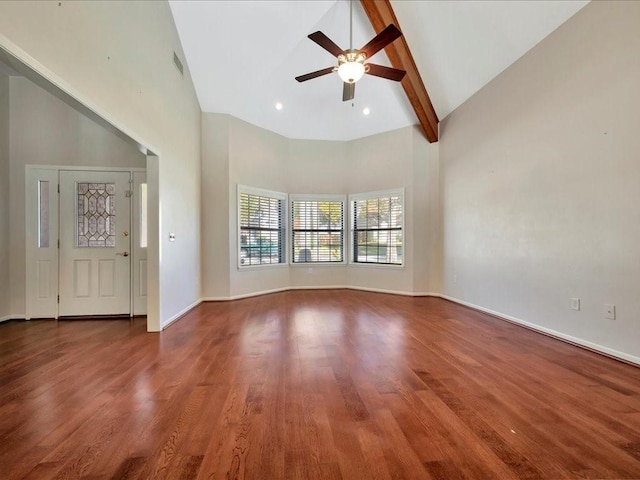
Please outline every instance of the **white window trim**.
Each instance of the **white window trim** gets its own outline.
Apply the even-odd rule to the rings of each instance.
[[[343,258],[342,262],[293,262],[293,242],[288,237],[289,251],[288,251],[290,266],[297,267],[330,266],[344,266],[348,264],[347,258],[349,254],[348,245],[349,227],[348,229],[349,205],[347,195],[323,194],[289,194],[289,201],[287,206],[290,210],[292,201],[339,201],[343,202]],[[289,226],[289,234],[293,234],[293,225]],[[290,224],[291,220],[289,215],[287,219]]]
[[[237,184],[236,207],[236,220],[237,224],[236,229],[237,233],[236,240],[236,261],[238,270],[242,271],[269,268],[279,268],[289,266],[288,251],[288,223],[288,207],[289,203],[287,194],[282,192],[273,191],[239,184]],[[240,199],[241,193],[252,195],[265,196],[275,198],[284,202],[283,213],[283,229],[284,245],[282,246],[283,256],[283,262],[275,264],[245,265],[240,263],[241,237],[240,210]]]
[[[405,226],[406,210],[406,205],[405,201],[404,188],[396,188],[387,190],[350,194],[348,198],[349,224],[349,236],[348,240],[349,250],[349,266],[365,268],[402,269],[404,269],[406,264],[407,242],[407,238]],[[356,262],[354,256],[355,255],[353,246],[355,218],[353,202],[373,198],[396,196],[400,196],[403,210],[401,227],[403,236],[403,252],[401,264],[368,263]]]

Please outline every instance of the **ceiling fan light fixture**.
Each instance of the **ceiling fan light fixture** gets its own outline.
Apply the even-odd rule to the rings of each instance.
[[[363,64],[356,61],[342,63],[338,68],[338,74],[343,81],[347,83],[354,83],[361,79],[365,72],[365,68]]]
[[[346,52],[338,56],[338,74],[344,83],[354,83],[361,79],[365,72],[365,67],[364,62],[367,56],[356,50],[347,50]]]

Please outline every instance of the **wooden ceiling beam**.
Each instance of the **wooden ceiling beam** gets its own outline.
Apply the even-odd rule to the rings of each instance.
[[[401,83],[421,125],[428,142],[438,142],[438,125],[439,121],[428,94],[415,63],[404,35],[384,48],[393,67],[407,71],[407,73]],[[363,7],[376,33],[380,32],[388,25],[392,23],[402,30],[391,5],[390,0],[360,0]]]

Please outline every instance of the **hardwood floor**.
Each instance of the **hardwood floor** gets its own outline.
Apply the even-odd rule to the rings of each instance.
[[[381,479],[640,478],[640,369],[563,343],[443,300],[337,290],[287,292],[231,302],[203,304],[161,334],[146,334],[143,320],[123,321],[11,322],[0,326],[0,479],[71,479]]]

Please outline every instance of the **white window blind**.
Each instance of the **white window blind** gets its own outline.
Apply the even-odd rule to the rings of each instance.
[[[351,197],[351,201],[353,228],[353,263],[402,265],[404,256],[403,215],[403,194],[401,190],[355,195]]]
[[[344,198],[309,198],[292,196],[291,207],[292,263],[344,263]]]
[[[284,209],[287,195],[274,192],[259,192],[247,188],[239,187],[238,203],[239,213],[239,262],[240,266],[275,264],[285,263],[285,216]]]

